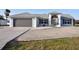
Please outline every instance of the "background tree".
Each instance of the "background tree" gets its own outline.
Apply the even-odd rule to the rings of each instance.
[[[0,19],[4,19],[2,15],[0,15]]]
[[[5,13],[6,19],[7,19],[11,11],[8,9],[6,9],[4,13]]]

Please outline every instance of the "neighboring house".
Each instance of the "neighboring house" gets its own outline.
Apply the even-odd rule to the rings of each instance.
[[[9,23],[10,27],[36,27],[34,28],[39,27],[56,27],[69,26],[73,26],[74,24],[74,18],[70,15],[68,14],[56,13],[42,14],[36,14],[24,13],[20,13],[22,14],[18,14],[10,16],[12,18],[9,18],[10,22]]]
[[[4,17],[0,15],[0,26],[3,26],[7,25],[7,21],[3,18]]]
[[[75,20],[75,24],[79,24],[79,20]]]
[[[79,26],[79,20],[75,20],[75,26]]]

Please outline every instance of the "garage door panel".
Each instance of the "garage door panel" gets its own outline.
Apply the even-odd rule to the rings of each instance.
[[[26,18],[28,19],[15,19],[15,27],[32,27],[32,19],[30,18]]]

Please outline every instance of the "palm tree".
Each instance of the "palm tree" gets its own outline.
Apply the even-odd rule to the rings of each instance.
[[[5,13],[5,15],[6,19],[7,19],[11,11],[8,9],[6,9],[4,13]]]
[[[0,19],[4,19],[2,15],[0,15]]]

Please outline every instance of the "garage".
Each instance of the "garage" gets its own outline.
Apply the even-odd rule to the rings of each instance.
[[[32,27],[32,18],[16,18],[15,20],[14,18],[13,25],[15,27]]]

